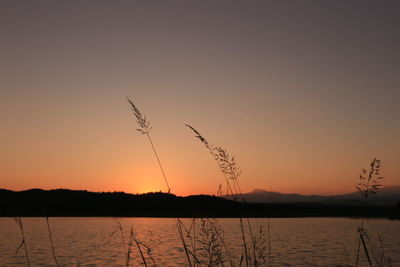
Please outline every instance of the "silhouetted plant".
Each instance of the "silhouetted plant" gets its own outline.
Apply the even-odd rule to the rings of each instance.
[[[234,266],[231,252],[225,242],[224,233],[218,222],[218,219],[214,218],[201,218],[199,219],[193,218],[189,226],[186,226],[179,218],[177,221],[179,225],[178,227],[187,258],[190,266],[225,266],[225,263],[229,263],[229,266],[233,267]],[[198,219],[200,221],[198,229],[198,235],[196,232],[197,227],[196,227]]]
[[[130,264],[132,249],[133,245],[135,244],[141,257],[142,263],[146,266],[148,266],[148,262],[147,262],[146,258],[152,262],[154,267],[155,265],[156,267],[155,261],[151,254],[152,251],[151,248],[141,241],[138,240],[135,235],[134,230],[132,225],[130,229],[129,239],[127,244],[125,244],[125,237],[123,228],[120,220],[115,218],[117,228],[110,234],[108,242],[109,243],[112,237],[118,232],[121,234],[121,238],[125,259],[125,266],[129,266]]]
[[[268,195],[268,199],[267,201],[269,205],[268,204],[267,217],[267,232],[268,250],[268,262],[267,266],[272,266],[272,257],[271,253],[272,249],[271,244],[271,216],[270,212],[271,198],[271,193],[272,189],[271,186]]]
[[[127,245],[127,250],[126,257],[125,266],[128,267],[130,266],[130,263],[132,248],[134,240],[133,226],[132,228],[132,225],[130,231],[129,241]]]
[[[21,243],[20,244],[16,250],[16,253],[17,255],[19,250],[22,246],[24,249],[26,260],[28,267],[31,265],[29,258],[26,242],[26,240],[23,226],[21,217],[14,217],[14,220],[17,224],[20,230],[22,237]]]
[[[125,240],[125,238],[122,226],[120,219],[114,218],[115,221],[117,226],[117,229],[110,234],[108,242],[111,240],[112,236],[118,232],[119,232],[121,236],[121,239],[124,255],[126,259],[127,254]]]
[[[370,164],[370,168],[368,173],[366,169],[362,169],[362,173],[359,176],[359,180],[361,181],[357,184],[356,188],[363,198],[365,203],[366,202],[369,196],[378,192],[378,190],[381,186],[381,184],[379,184],[379,180],[384,178],[380,173],[381,164],[381,160],[379,160],[375,158]]]
[[[168,193],[172,192],[170,187],[163,167],[160,160],[157,152],[151,138],[150,133],[150,132],[152,128],[149,121],[146,117],[146,116],[142,114],[132,101],[128,98],[127,99],[131,107],[133,113],[139,126],[136,130],[143,134],[147,136],[158,163],[163,176],[168,190],[167,191]]]
[[[220,234],[219,233],[223,230],[219,229],[217,219],[213,218],[214,219],[207,219],[201,218],[199,236],[200,234],[200,243],[201,245],[199,249],[199,254],[207,266],[214,266],[223,265],[224,261],[223,250],[223,245],[221,239],[219,238]]]
[[[50,228],[49,219],[47,215],[46,218],[45,216],[46,220],[46,221],[48,233],[50,241],[52,254],[53,258],[55,262],[56,266],[59,266],[55,252],[52,236],[52,233]]]
[[[196,237],[195,235],[191,236],[191,231],[193,223],[195,223],[195,219],[194,217],[191,226],[188,231],[185,226],[183,222],[178,218],[177,217],[176,222],[176,223],[180,239],[187,259],[189,266],[194,266],[194,267],[200,264],[200,262],[197,257],[195,247]],[[188,243],[186,239],[189,239],[189,243]]]
[[[205,146],[216,162],[225,179],[227,187],[227,190],[235,201],[239,200],[245,202],[238,179],[242,172],[235,159],[235,157],[230,155],[227,150],[220,146],[215,146],[209,142],[208,142],[206,138],[200,134],[201,133],[189,124],[184,124],[195,133],[195,137],[199,139]],[[261,264],[261,262],[265,262],[264,252],[260,253],[261,244],[255,237],[253,234],[252,227],[249,218],[246,218],[251,244],[249,248],[248,246],[245,234],[243,219],[239,218],[242,237],[244,253],[244,258],[247,266],[254,265],[252,266],[257,266]],[[262,259],[258,257],[262,255]],[[262,240],[261,236],[259,240]],[[259,232],[263,234],[262,231]]]
[[[216,147],[207,141],[195,128],[188,124],[184,124],[189,128],[195,133],[195,137],[199,139],[206,147],[206,148],[213,157],[218,166],[222,173],[225,179],[227,187],[227,195],[229,194],[232,196],[233,200],[237,200],[238,194],[232,188],[232,184],[234,179],[238,178],[240,176],[241,172],[239,168],[233,168],[230,171],[229,163],[236,167],[235,159],[234,157],[230,157],[224,149],[220,147]],[[222,191],[222,185],[220,185],[219,191]],[[232,173],[232,170],[239,171],[236,173]]]
[[[136,239],[134,239],[135,243],[137,246],[139,252],[141,256],[143,264],[147,267],[148,266],[147,263],[146,259],[142,250],[142,248],[143,246],[146,250],[148,255],[149,255],[151,251],[150,247],[149,247],[143,243],[139,241]]]
[[[270,242],[268,241],[267,240],[263,230],[263,226],[260,226],[258,235],[255,236],[254,241],[253,248],[256,254],[256,258],[254,258],[258,261],[254,263],[261,266],[271,266],[270,258],[270,254],[266,255],[264,254],[267,250],[267,246],[269,246],[268,249],[269,254],[270,252]],[[268,256],[268,260],[267,262],[267,258]]]
[[[147,136],[157,160],[163,176],[166,184],[167,185],[168,193],[172,192],[170,187],[166,176],[162,165],[150,135],[151,128],[150,123],[147,119],[139,110],[132,101],[128,98],[127,99],[131,107],[137,122],[139,126],[136,130],[143,134]],[[189,252],[190,254],[190,250],[185,242],[184,235],[183,237],[182,225],[181,221],[177,218],[176,219],[176,223],[178,231],[179,234],[181,239],[184,250],[188,260],[189,266],[192,266],[192,261],[191,263]],[[139,244],[137,244],[139,249],[141,249],[140,248]]]
[[[358,245],[357,249],[356,262],[355,266],[357,267],[359,264],[361,247],[362,247],[369,265],[371,267],[375,264],[380,267],[387,266],[391,266],[390,259],[386,258],[384,254],[383,248],[382,241],[379,236],[379,242],[380,246],[377,246],[375,242],[371,239],[365,227],[365,216],[362,216],[360,225],[358,229]],[[362,197],[364,204],[364,208],[366,208],[367,202],[369,196],[377,193],[381,185],[378,181],[384,178],[380,173],[381,167],[381,160],[374,158],[370,164],[369,170],[363,169],[359,177],[360,182],[357,184],[356,188]]]

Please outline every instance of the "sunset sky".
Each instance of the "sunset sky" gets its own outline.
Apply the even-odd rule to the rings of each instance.
[[[258,188],[286,193],[319,194],[339,194],[353,191],[361,168],[366,168],[374,157],[381,159],[385,185],[400,185],[400,1],[87,1],[28,1],[8,0],[0,3],[0,187],[14,190],[67,188],[95,191],[123,191],[131,193],[166,190],[163,178],[147,139],[136,131],[137,125],[126,99],[131,98],[153,125],[151,133],[173,192],[178,195],[201,194],[215,194],[223,178],[209,153],[184,124],[191,124],[214,144],[223,146],[235,156],[243,172],[239,182],[245,192]]]

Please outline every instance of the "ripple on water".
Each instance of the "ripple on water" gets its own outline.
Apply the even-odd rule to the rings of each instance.
[[[359,220],[352,220],[344,218],[295,218],[293,219],[271,219],[271,229],[272,259],[275,266],[329,266],[340,265],[344,266],[354,261],[354,254]],[[66,265],[75,265],[79,262],[83,266],[124,266],[125,258],[121,235],[118,231],[111,235],[117,228],[116,221],[111,218],[50,218],[55,249],[59,262]],[[124,231],[124,238],[128,243],[130,226],[133,226],[136,238],[151,247],[151,255],[160,266],[181,266],[186,264],[186,257],[175,224],[175,219],[143,218],[120,218]],[[33,266],[54,266],[45,220],[41,218],[23,218],[26,239],[31,260]],[[20,266],[25,264],[24,250],[20,250],[16,256],[15,251],[21,241],[19,229],[12,218],[0,218],[0,266]],[[400,256],[398,252],[400,248],[400,221],[368,220],[366,226],[370,235],[375,237],[379,234],[382,238],[386,255],[392,258],[392,266],[400,266]],[[242,254],[242,245],[240,229],[238,219],[220,219],[219,222],[224,231],[226,243],[230,248],[235,262],[239,261]],[[132,262],[136,265],[141,264],[141,258],[136,247],[132,247]],[[255,227],[262,224],[266,230],[266,219],[261,219],[254,220]],[[186,223],[190,223],[192,219],[181,219]]]

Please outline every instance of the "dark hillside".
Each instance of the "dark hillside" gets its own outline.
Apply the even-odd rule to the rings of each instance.
[[[353,217],[363,216],[364,212],[370,217],[386,217],[395,216],[399,213],[397,206],[370,206],[365,209],[357,205],[346,204],[318,203],[241,203],[220,197],[205,195],[196,195],[184,197],[158,192],[142,194],[128,194],[121,192],[99,192],[79,191],[64,189],[49,190],[33,189],[20,192],[0,189],[0,216],[71,216],[144,217],[266,217],[270,215],[274,217]]]

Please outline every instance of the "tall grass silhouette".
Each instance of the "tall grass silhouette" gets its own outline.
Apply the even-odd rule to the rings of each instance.
[[[167,193],[169,194],[171,191],[164,169],[161,163],[160,159],[150,136],[150,132],[152,128],[149,121],[145,115],[143,115],[133,102],[128,98],[127,98],[137,122],[139,128],[135,129],[139,132],[147,136],[161,171],[167,187]],[[188,260],[189,266],[193,266],[189,253],[191,252],[186,243],[183,235],[182,226],[182,222],[176,217],[176,224],[185,253]],[[146,261],[144,260],[140,245],[136,242],[139,251],[142,257],[144,265],[146,265]]]
[[[365,226],[365,216],[362,215],[360,225],[358,228],[358,242],[355,267],[359,267],[360,261],[361,251],[364,251],[365,256],[370,267],[374,265],[382,267],[385,266],[391,266],[390,259],[386,258],[384,252],[383,243],[380,237],[378,237],[379,241],[375,243],[370,236]],[[382,185],[380,184],[380,180],[384,178],[381,174],[381,160],[374,158],[371,162],[369,166],[369,170],[362,169],[356,188],[358,192],[362,196],[364,212],[366,208],[368,199],[371,195],[377,194],[379,189]]]
[[[123,249],[123,254],[125,258],[125,262],[126,262],[125,266],[127,266],[128,253],[126,247],[125,238],[122,225],[120,219],[114,218],[117,228],[110,234],[108,242],[110,242],[111,238],[118,232],[120,233],[121,237],[121,241]]]
[[[59,266],[57,258],[55,252],[55,250],[53,242],[52,234],[51,230],[48,216],[45,217],[46,221],[46,222],[48,233],[51,246],[52,255],[55,262],[55,264],[57,267]]]
[[[23,225],[21,217],[14,217],[14,220],[17,224],[19,228],[21,233],[22,239],[20,244],[16,250],[16,255],[22,246],[24,249],[26,260],[28,267],[32,266],[31,265],[31,263],[29,257],[26,241]]]
[[[150,135],[150,132],[152,128],[148,119],[140,111],[135,105],[128,97],[127,99],[131,107],[133,113],[136,118],[137,123],[139,127],[139,128],[135,129],[142,134],[146,135],[148,139],[158,163],[164,179],[167,187],[167,193],[170,193],[171,191],[165,172],[160,160],[157,152],[153,143],[152,139]]]
[[[235,156],[231,156],[226,149],[220,146],[216,146],[209,142],[199,131],[189,124],[185,124],[195,135],[195,137],[201,141],[214,159],[223,175],[226,183],[227,191],[231,196],[234,201],[240,201],[245,202],[241,188],[238,179],[242,172],[236,161]],[[258,237],[253,234],[253,228],[249,218],[246,218],[246,223],[241,217],[239,218],[243,248],[243,256],[247,267],[252,266],[259,266],[267,263],[265,255],[266,250],[265,243],[265,238],[261,225]],[[249,245],[246,239],[245,228],[247,226],[250,238],[250,243]]]

